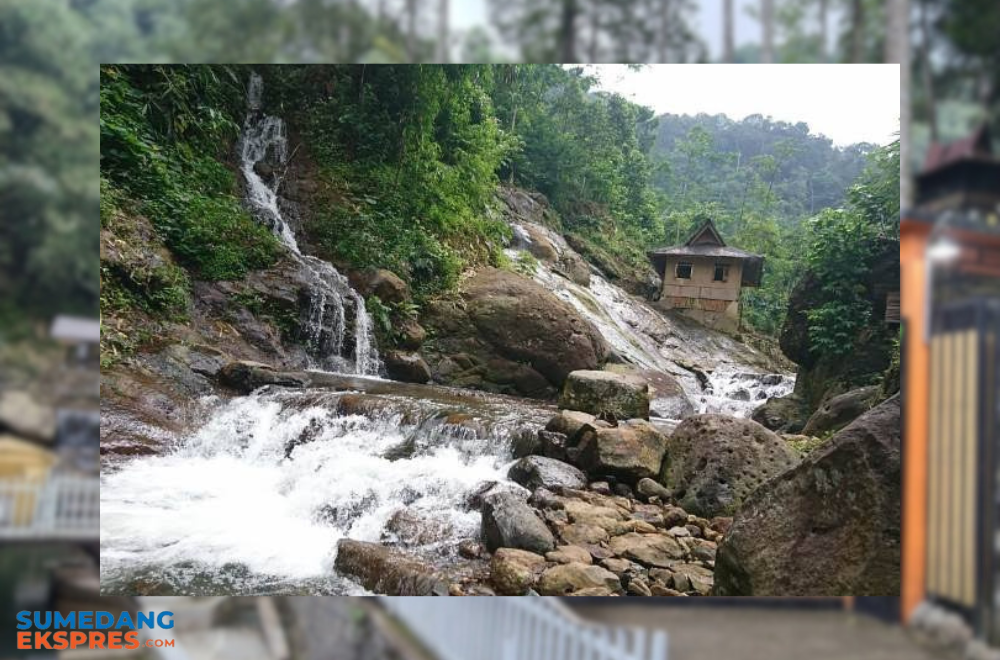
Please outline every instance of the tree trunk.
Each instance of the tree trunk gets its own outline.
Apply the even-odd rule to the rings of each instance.
[[[853,63],[862,63],[865,58],[865,28],[865,15],[864,0],[852,0],[851,7],[851,34],[850,61]]]
[[[909,153],[910,113],[910,58],[909,35],[909,0],[889,0],[886,6],[886,28],[885,59],[887,63],[900,63],[901,108],[900,119],[900,161],[901,165],[900,180],[901,209],[906,209],[912,200],[911,196],[912,186],[910,179]]]
[[[600,20],[601,16],[599,4],[590,8],[589,42],[587,48],[589,62],[593,63],[597,62],[599,58],[600,38]]]
[[[920,59],[921,77],[926,104],[927,120],[929,125],[931,140],[935,143],[939,138],[934,79],[930,53],[931,45],[930,22],[928,16],[928,0],[920,0],[920,28],[921,34]]]
[[[562,10],[559,37],[559,61],[565,63],[574,63],[577,61],[575,53],[575,26],[577,11],[576,0],[562,0]]]
[[[761,62],[766,63],[774,63],[775,59],[774,28],[774,0],[761,0],[761,19],[762,29]]]
[[[406,40],[406,48],[407,58],[410,63],[416,62],[417,58],[416,32],[417,14],[417,0],[406,0],[407,27]]]
[[[659,63],[669,63],[669,36],[671,16],[671,0],[662,0],[660,4],[659,13],[659,27],[657,31],[656,56]]]
[[[828,20],[829,0],[819,0],[818,9],[820,48],[820,61],[825,62],[830,61],[829,46],[829,27]]]
[[[437,55],[436,60],[440,63],[445,63],[449,61],[449,0],[439,0],[437,47]]]
[[[734,62],[735,41],[734,32],[734,0],[724,0],[723,13],[723,51],[722,60],[727,63]]]

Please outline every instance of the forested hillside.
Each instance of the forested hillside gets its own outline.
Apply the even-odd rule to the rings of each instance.
[[[838,149],[800,124],[794,126],[754,117],[738,122],[722,117],[654,117],[652,110],[600,90],[581,70],[548,65],[373,67],[349,66],[264,68],[267,105],[288,118],[300,151],[291,161],[308,165],[314,186],[304,234],[318,252],[332,261],[352,268],[385,267],[399,274],[417,293],[417,303],[452,288],[463,270],[480,265],[504,266],[501,250],[510,231],[495,214],[497,185],[514,185],[544,194],[553,208],[546,221],[610,277],[636,293],[648,293],[652,273],[644,256],[648,248],[681,242],[703,218],[713,218],[732,244],[767,256],[763,288],[747,293],[747,320],[756,330],[773,335],[780,329],[790,289],[801,274],[813,215],[840,206],[874,148],[867,144]],[[164,278],[164,290],[142,305],[184,312],[186,279],[228,279],[274,261],[272,239],[242,209],[230,154],[241,122],[247,66],[202,68],[107,66],[102,71],[102,223],[119,207],[148,216],[185,271]],[[103,301],[106,312],[152,294],[147,288],[133,295],[123,274],[110,273]]]

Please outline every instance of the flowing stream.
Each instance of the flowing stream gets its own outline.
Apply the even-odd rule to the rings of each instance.
[[[302,325],[303,343],[318,362],[314,366],[321,369],[343,370],[340,357],[344,349],[348,323],[348,310],[353,316],[353,374],[377,374],[381,367],[371,319],[367,312],[363,298],[351,287],[346,278],[329,263],[315,257],[302,254],[293,231],[281,214],[278,193],[282,179],[282,169],[288,160],[288,140],[284,123],[280,118],[268,115],[262,111],[263,79],[257,74],[252,74],[248,87],[248,110],[240,140],[240,169],[246,183],[246,201],[256,217],[270,228],[288,250],[292,258],[301,265],[309,281],[308,294],[308,309]],[[257,171],[260,163],[267,163],[272,171],[266,176]]]
[[[332,571],[336,542],[343,537],[394,544],[434,562],[453,561],[459,540],[478,537],[480,515],[467,504],[471,494],[485,483],[503,481],[512,458],[512,438],[522,430],[543,425],[554,410],[510,399],[429,387],[417,399],[391,381],[356,381],[383,394],[264,389],[217,406],[206,425],[168,454],[134,460],[102,474],[101,576],[104,593],[131,593],[144,590],[162,594],[361,593],[359,588]]]

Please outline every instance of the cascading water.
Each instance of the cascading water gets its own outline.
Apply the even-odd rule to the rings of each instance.
[[[669,374],[679,382],[698,413],[717,413],[747,417],[768,398],[789,395],[794,388],[795,376],[789,373],[761,373],[768,360],[751,348],[722,333],[714,332],[697,325],[680,325],[592,271],[589,286],[582,286],[564,277],[548,263],[539,262],[533,274],[534,279],[573,307],[596,327],[620,359],[637,367]],[[519,224],[512,223],[513,241],[507,255],[517,262],[518,251],[531,249],[531,233]],[[540,225],[532,225],[533,232],[544,237],[560,255],[571,249],[561,235]],[[691,366],[697,366],[701,376],[697,377]]]
[[[361,396],[363,403],[375,406],[362,416],[347,409],[358,401],[358,393],[284,390],[260,390],[217,407],[207,423],[168,454],[138,458],[104,469],[101,479],[101,574],[104,593],[165,592],[181,594],[264,593],[358,594],[361,590],[331,568],[338,539],[348,538],[399,545],[433,563],[453,561],[459,540],[478,537],[480,516],[466,501],[483,483],[506,480],[506,468],[512,459],[512,438],[524,428],[537,428],[552,414],[549,408],[536,409],[499,397],[458,395],[442,388],[439,401],[430,387],[423,400],[395,394]],[[407,392],[403,386],[383,381],[371,381],[391,391]],[[406,523],[419,520],[419,535],[410,536]]]
[[[248,86],[248,110],[240,140],[240,169],[246,183],[246,200],[257,219],[271,229],[307,274],[310,284],[307,294],[308,306],[301,329],[303,341],[310,353],[317,358],[319,368],[329,369],[340,367],[339,358],[343,350],[347,324],[347,306],[352,306],[354,318],[354,374],[378,374],[380,363],[371,320],[362,297],[351,287],[346,278],[327,262],[301,253],[294,232],[283,217],[279,205],[279,188],[282,181],[279,168],[286,165],[288,157],[288,141],[284,122],[280,118],[268,115],[262,111],[263,79],[257,74],[252,74]],[[277,165],[267,177],[258,172],[258,166],[265,162]]]

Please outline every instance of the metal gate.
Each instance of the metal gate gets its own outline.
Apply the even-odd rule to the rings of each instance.
[[[998,357],[997,345],[1000,334],[1000,300],[975,300],[939,307],[934,311],[930,341],[931,370],[930,381],[927,592],[932,600],[962,614],[981,637],[995,637],[997,632],[995,624],[997,580],[998,482],[998,421],[1000,417],[1000,392],[997,387]]]

